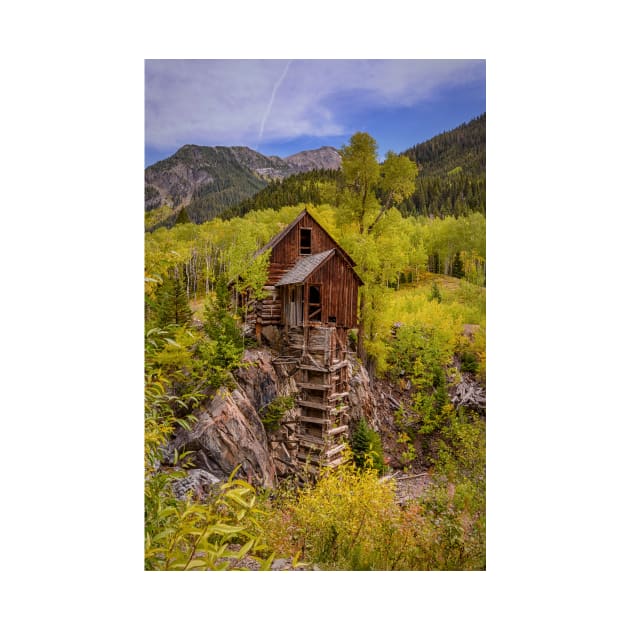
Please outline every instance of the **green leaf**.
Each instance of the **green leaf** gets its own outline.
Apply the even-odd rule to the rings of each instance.
[[[176,529],[171,528],[167,528],[160,532],[156,535],[153,538],[153,542],[156,542],[163,539],[168,537],[176,532]]]
[[[262,571],[266,571],[270,570],[271,566],[272,563],[275,558],[275,552],[272,552],[270,556],[268,558],[261,561],[260,570]]]
[[[249,492],[249,491],[244,492],[238,489],[231,489],[224,494],[225,498],[238,504],[246,508],[251,508],[255,503],[255,495],[250,497],[249,499],[245,499],[241,496]]]
[[[246,525],[235,526],[222,523],[218,523],[210,527],[211,533],[214,533],[224,535],[228,535],[240,533],[246,529]]]
[[[238,464],[232,472],[229,478],[228,477],[228,482],[222,487],[229,487],[229,484],[232,483],[237,472],[241,466],[241,464]]]
[[[250,551],[257,539],[252,538],[241,547],[237,554],[237,559],[241,559]]]

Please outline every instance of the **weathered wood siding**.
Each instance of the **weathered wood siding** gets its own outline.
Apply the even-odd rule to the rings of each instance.
[[[296,286],[285,286],[281,287],[281,298],[284,304],[284,312],[282,322],[287,324],[290,327],[303,326],[303,313],[304,309],[303,302],[303,285]]]
[[[258,324],[295,326],[312,324],[332,325],[342,328],[353,328],[357,326],[357,302],[358,290],[361,282],[353,271],[347,254],[339,246],[311,216],[306,213],[272,246],[267,281],[268,297],[256,306],[250,318]],[[283,286],[274,288],[287,271],[293,267],[301,256],[300,251],[300,231],[303,227],[311,230],[311,239],[310,255],[316,254],[330,250],[335,250],[334,254],[306,279],[303,285],[295,284],[295,301],[292,305],[289,300],[289,286]],[[308,314],[309,285],[319,285],[321,296],[321,313],[319,322],[309,322]],[[329,321],[332,316],[336,321]]]
[[[305,215],[286,235],[273,249],[270,259],[269,276],[269,284],[276,284],[288,269],[294,265],[300,255],[300,228],[311,228],[311,254],[315,254],[338,247],[328,234],[308,215]]]
[[[308,278],[304,294],[308,296],[308,285],[320,285],[322,308],[321,324],[333,324],[338,327],[353,328],[357,326],[357,298],[359,285],[358,280],[349,265],[337,251],[333,256],[326,261]],[[334,317],[336,321],[330,322],[329,317]]]

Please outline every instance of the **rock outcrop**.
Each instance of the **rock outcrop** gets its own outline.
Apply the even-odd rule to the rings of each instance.
[[[192,469],[187,472],[185,477],[177,480],[172,483],[173,491],[176,497],[183,501],[188,494],[198,500],[201,500],[209,494],[212,486],[220,483],[220,479],[203,469]]]
[[[245,352],[241,367],[234,372],[234,386],[221,388],[211,400],[207,401],[193,415],[198,418],[190,430],[179,429],[171,448],[191,452],[190,458],[202,473],[189,474],[176,489],[179,494],[191,491],[196,495],[202,494],[208,485],[219,479],[226,479],[240,463],[238,475],[256,485],[274,488],[279,478],[298,473],[301,467],[297,459],[298,408],[290,404],[298,393],[290,365],[274,360],[274,354],[269,349],[250,349]],[[372,426],[378,428],[377,407],[367,372],[355,358],[351,357],[352,373],[348,403],[350,421],[353,426],[363,416]],[[281,399],[285,402],[286,409],[278,413],[273,423],[264,424],[271,404]]]
[[[315,169],[328,169],[335,170],[340,168],[341,164],[341,156],[338,150],[330,146],[326,146],[318,149],[303,151],[285,158],[285,162],[297,171],[302,172]]]
[[[176,438],[176,447],[181,450],[194,452],[197,465],[206,468],[211,474],[225,478],[240,464],[240,476],[255,484],[273,488],[276,481],[276,475],[267,444],[265,430],[256,410],[239,388],[229,391],[222,387],[211,401],[202,407],[194,414],[198,418],[190,431],[181,431]]]
[[[380,419],[378,414],[376,401],[373,393],[369,376],[363,365],[353,356],[349,354],[349,359],[351,363],[352,375],[350,381],[350,390],[348,398],[350,427],[355,427],[363,416],[370,426],[378,431],[380,424]]]

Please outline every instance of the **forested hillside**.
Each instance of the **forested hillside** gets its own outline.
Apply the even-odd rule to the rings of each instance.
[[[284,159],[274,156],[266,156],[247,147],[210,147],[187,145],[180,149],[172,156],[145,169],[145,221],[147,229],[156,229],[160,227],[172,227],[178,216],[199,224],[220,214],[224,210],[250,197],[272,182],[280,181],[291,175],[315,169],[338,169],[341,157],[333,147],[327,147],[298,153]]]
[[[427,177],[437,175],[449,175],[455,168],[467,175],[481,176],[485,175],[486,157],[486,113],[450,131],[445,132],[405,150],[401,153],[421,166],[420,175]]]
[[[187,145],[171,157],[148,168],[145,175],[145,226],[147,230],[173,226],[177,220],[199,223],[217,216],[224,218],[242,216],[251,210],[281,207],[305,202],[339,204],[343,191],[343,184],[339,168],[340,154],[331,147],[302,152],[285,159],[265,156],[246,147],[199,147]],[[403,215],[446,216],[462,216],[475,211],[485,215],[485,114],[469,122],[400,153],[418,164],[418,174],[413,194],[402,200],[398,207]],[[383,202],[383,195],[377,191]]]
[[[463,216],[475,211],[485,215],[485,114],[468,123],[412,147],[401,153],[416,163],[419,169],[413,194],[401,202],[398,207],[403,215],[446,216]],[[274,182],[259,192],[226,210],[220,215],[224,218],[242,216],[249,210],[280,207],[302,202],[339,204],[343,188],[343,181],[340,171],[314,171]],[[378,193],[382,201],[384,194]]]
[[[418,214],[426,216],[460,216],[473,212],[485,213],[485,203],[486,181],[485,168],[486,156],[485,129],[486,118],[485,113],[471,121],[422,143],[413,146],[401,154],[415,162],[420,167],[415,192],[400,205],[401,212],[408,214]]]
[[[327,169],[329,170],[319,169],[308,172],[292,175],[283,180],[271,182],[263,189],[239,204],[232,206],[221,213],[221,218],[227,219],[244,215],[251,210],[274,209],[304,203],[319,204],[336,202],[341,186],[342,178],[339,170]]]

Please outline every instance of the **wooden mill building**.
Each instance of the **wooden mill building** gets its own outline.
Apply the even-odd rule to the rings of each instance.
[[[297,441],[295,448],[297,458],[313,466],[335,466],[342,462],[341,454],[348,428],[345,400],[349,392],[349,364],[347,358],[347,330],[357,327],[358,289],[363,283],[354,270],[354,261],[305,208],[296,219],[259,251],[257,256],[271,249],[265,299],[256,304],[249,318],[256,327],[257,337],[265,326],[278,327],[284,341],[283,354],[276,361],[294,364],[300,394],[297,402],[300,412]]]

